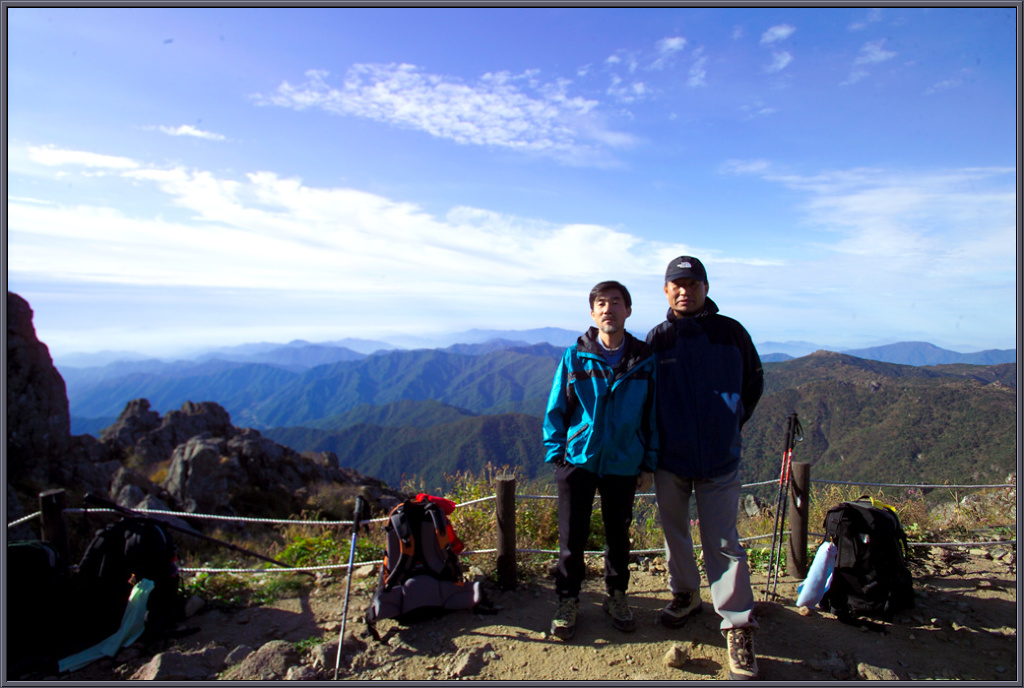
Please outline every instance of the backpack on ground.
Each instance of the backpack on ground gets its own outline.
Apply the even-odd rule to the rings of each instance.
[[[157,519],[141,517],[128,517],[108,525],[97,532],[87,548],[72,578],[72,586],[80,601],[79,612],[81,620],[90,630],[90,635],[105,638],[119,629],[134,584],[144,579],[150,579],[154,585],[147,602],[145,633],[150,637],[167,630],[184,618],[184,598],[181,591],[176,548],[168,529]]]
[[[461,551],[461,544],[455,535],[442,504],[451,509],[456,505],[447,500],[421,494],[398,505],[391,511],[385,525],[386,549],[377,588],[365,618],[372,630],[375,620],[392,617],[404,623],[430,617],[444,611],[471,609],[483,600],[479,582],[466,582],[456,550]]]
[[[12,541],[7,544],[5,568],[6,578],[6,637],[8,665],[6,678],[15,679],[29,672],[38,671],[52,674],[54,664],[66,646],[68,630],[66,620],[69,600],[68,587],[69,573],[68,566],[55,547],[48,542],[33,540],[29,541]]]
[[[907,564],[910,546],[894,508],[866,496],[854,501],[842,503],[828,510],[824,522],[826,537],[837,549],[832,579],[819,604],[820,608],[835,614],[842,621],[875,629],[880,627],[865,620],[869,618],[891,621],[896,612],[914,607],[913,579]]]

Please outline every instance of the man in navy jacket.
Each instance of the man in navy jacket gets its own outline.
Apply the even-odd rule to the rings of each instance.
[[[555,374],[543,424],[546,462],[556,465],[560,552],[555,585],[559,601],[551,626],[551,635],[567,640],[574,634],[579,607],[579,595],[585,572],[584,555],[595,494],[599,491],[607,545],[605,552],[605,584],[608,595],[603,605],[616,629],[629,632],[636,626],[625,595],[629,579],[630,529],[635,492],[649,489],[657,460],[654,409],[653,355],[647,345],[624,330],[625,321],[631,313],[631,298],[627,289],[618,282],[610,281],[597,284],[590,293],[591,315],[595,323],[565,354]]]
[[[704,558],[714,609],[722,619],[720,627],[727,640],[732,680],[748,680],[758,677],[752,637],[758,623],[753,617],[754,601],[745,551],[738,540],[737,513],[740,490],[741,429],[751,415],[763,391],[763,365],[748,334],[739,322],[718,313],[718,306],[707,296],[709,285],[704,265],[694,257],[682,256],[668,263],[664,288],[669,304],[667,319],[648,333],[647,341],[655,355],[657,383],[656,409],[660,448],[654,483],[666,544],[672,601],[662,610],[660,621],[671,628],[681,627],[689,617],[701,611],[700,578],[690,532],[690,499],[695,497]]]

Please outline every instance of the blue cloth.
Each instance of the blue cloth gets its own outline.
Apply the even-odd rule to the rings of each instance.
[[[626,332],[621,362],[614,367],[605,359],[596,328],[592,327],[567,349],[555,373],[543,423],[543,439],[548,463],[560,464],[564,462],[580,466],[601,476],[608,475],[637,476],[641,469],[652,472],[657,466],[657,432],[654,413],[655,390],[653,357],[647,345]]]
[[[94,646],[59,661],[58,668],[60,672],[77,670],[102,657],[114,657],[120,648],[129,646],[140,636],[144,629],[148,600],[155,583],[148,579],[143,579],[132,588],[119,630]]]
[[[810,567],[806,579],[797,586],[798,593],[797,606],[804,607],[811,607],[818,604],[830,586],[837,557],[837,547],[831,542],[824,542],[818,549]]]

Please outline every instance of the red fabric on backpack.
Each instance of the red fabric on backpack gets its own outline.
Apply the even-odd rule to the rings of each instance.
[[[416,496],[416,501],[428,501],[436,504],[441,507],[446,516],[450,515],[457,507],[455,503],[445,498],[421,493]],[[465,548],[464,544],[455,533],[449,521],[447,524],[447,535],[453,551],[456,554],[461,553]]]

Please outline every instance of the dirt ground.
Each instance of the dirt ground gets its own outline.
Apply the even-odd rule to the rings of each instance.
[[[702,589],[703,611],[679,630],[666,629],[657,623],[658,613],[669,597],[662,560],[642,560],[632,575],[629,597],[638,625],[633,634],[614,630],[602,609],[603,586],[598,575],[590,574],[581,597],[581,616],[575,637],[568,643],[548,637],[547,631],[555,606],[552,578],[543,576],[505,592],[485,582],[489,597],[502,609],[494,616],[455,611],[428,623],[402,625],[388,619],[377,622],[382,643],[370,638],[362,621],[373,579],[353,580],[339,680],[555,680],[604,681],[726,679],[725,645],[706,587]],[[1011,544],[1001,552],[934,549],[913,562],[917,606],[901,614],[880,633],[842,624],[829,614],[795,608],[796,581],[780,578],[776,597],[765,601],[765,575],[753,576],[760,629],[754,641],[762,680],[780,681],[953,679],[1020,682],[1015,548]],[[113,660],[104,660],[61,678],[86,682],[129,679],[156,651],[193,652],[212,647],[232,649],[242,645],[255,649],[274,639],[299,644],[299,662],[308,666],[300,678],[326,680],[332,679],[345,590],[344,579],[316,588],[309,596],[280,600],[267,606],[229,612],[206,608],[184,622],[192,633],[159,647],[126,648]],[[236,670],[217,673],[217,678],[245,679]]]

